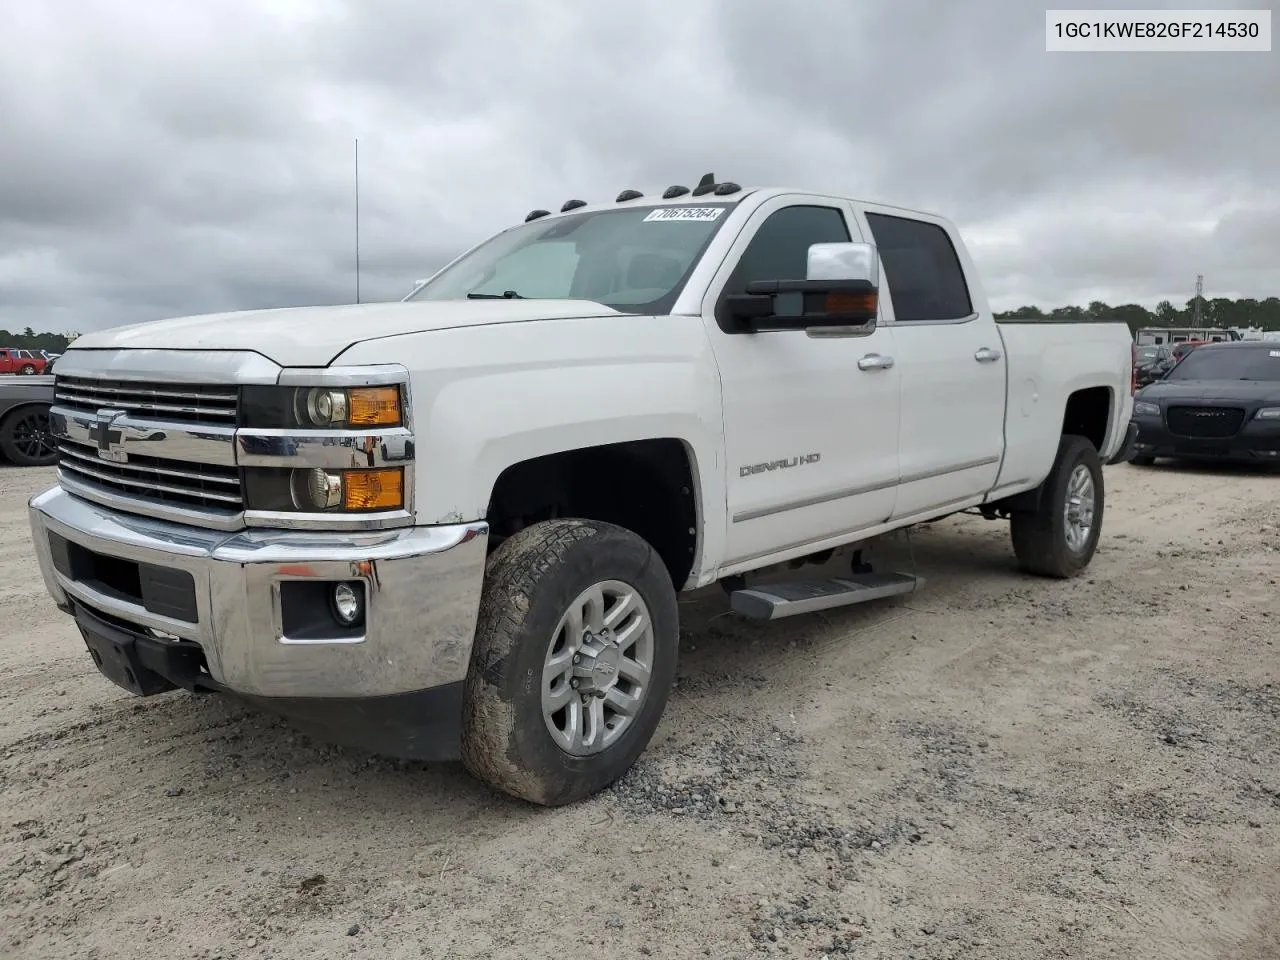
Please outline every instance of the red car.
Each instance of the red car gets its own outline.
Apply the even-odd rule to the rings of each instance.
[[[0,374],[15,374],[32,375],[44,373],[49,361],[39,353],[28,349],[6,348],[0,348]]]

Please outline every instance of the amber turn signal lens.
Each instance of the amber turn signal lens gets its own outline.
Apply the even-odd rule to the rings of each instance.
[[[393,426],[401,423],[400,392],[399,387],[388,387],[358,388],[349,390],[347,423],[352,426]]]
[[[343,473],[344,510],[392,510],[403,508],[403,469],[394,469],[350,470]]]
[[[869,314],[874,315],[877,308],[877,294],[873,292],[847,292],[839,291],[826,294],[826,312],[835,314],[846,313]]]

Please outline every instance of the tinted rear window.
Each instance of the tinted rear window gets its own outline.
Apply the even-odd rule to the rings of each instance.
[[[1192,351],[1169,373],[1168,380],[1243,380],[1280,381],[1280,344],[1272,348],[1226,349],[1201,348]]]

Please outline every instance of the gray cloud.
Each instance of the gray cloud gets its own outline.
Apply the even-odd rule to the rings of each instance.
[[[348,301],[354,294],[352,139],[360,137],[362,290],[366,299],[394,299],[454,253],[539,206],[610,197],[625,185],[651,191],[711,170],[744,183],[805,186],[940,211],[956,220],[973,248],[994,304],[1186,300],[1200,271],[1212,296],[1280,294],[1280,188],[1273,179],[1280,150],[1280,59],[1273,55],[1045,54],[1042,9],[1014,0],[761,3],[756,0],[540,6],[508,0],[452,5],[356,0],[215,0],[201,5],[71,0],[46,5],[0,0],[0,327],[86,330],[169,315],[244,307]]]

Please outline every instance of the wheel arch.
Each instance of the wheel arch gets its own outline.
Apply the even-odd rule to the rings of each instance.
[[[9,439],[9,432],[16,421],[22,415],[34,409],[43,409],[46,414],[51,410],[53,404],[49,401],[33,400],[22,400],[4,410],[0,415],[0,444],[8,445]],[[0,455],[4,455],[5,459],[10,459],[1,448]]]
[[[1067,397],[1065,402],[1060,436],[1073,435],[1083,436],[1091,442],[1100,455],[1108,448],[1108,442],[1113,431],[1112,421],[1115,403],[1113,388],[1105,385],[1094,385],[1073,390]]]
[[[661,557],[678,591],[697,578],[699,558],[705,550],[706,513],[703,507],[702,474],[694,445],[678,437],[652,437],[644,439],[561,448],[517,461],[503,468],[492,482],[485,516],[491,526],[492,547],[527,526],[545,519],[576,518],[603,521],[628,529],[648,542]]]
[[[48,412],[53,406],[52,402],[39,400],[22,400],[3,410],[0,414],[0,430],[6,429],[19,413],[29,410],[34,407],[42,407]]]
[[[1091,443],[1100,456],[1108,449],[1114,428],[1112,421],[1116,411],[1115,392],[1110,386],[1094,384],[1075,388],[1068,393],[1065,399],[1058,440],[1067,436],[1081,436]],[[1013,512],[1037,512],[1040,508],[1046,484],[1053,474],[1049,473],[1043,481],[1035,487],[995,502],[989,506],[999,510]],[[1053,456],[1057,455],[1056,443]]]

